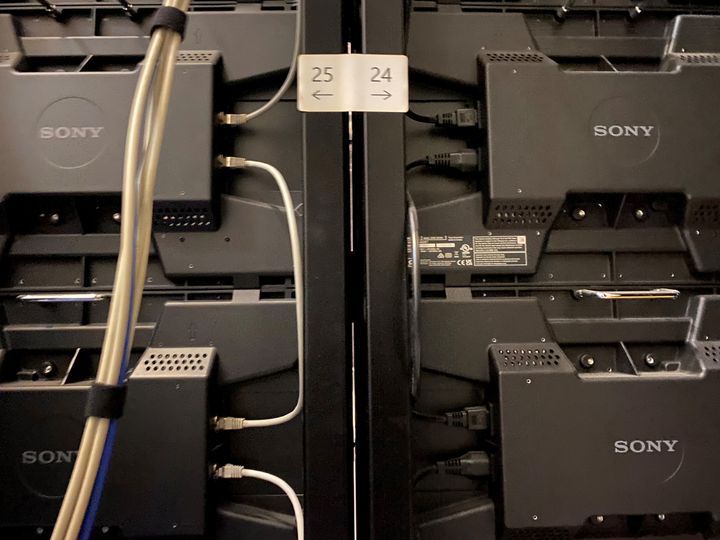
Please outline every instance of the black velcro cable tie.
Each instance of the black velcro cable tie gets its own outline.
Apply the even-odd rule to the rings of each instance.
[[[167,28],[177,33],[184,39],[187,16],[185,12],[174,7],[164,6],[158,8],[153,17],[150,34],[152,35],[157,28]]]
[[[88,393],[85,411],[85,417],[92,417],[114,419],[120,418],[123,413],[127,389],[127,385],[109,385],[93,383]]]

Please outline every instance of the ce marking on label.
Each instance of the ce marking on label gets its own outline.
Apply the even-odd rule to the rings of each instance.
[[[460,260],[456,261],[456,264],[459,266],[473,266],[473,261],[468,259],[466,260]]]

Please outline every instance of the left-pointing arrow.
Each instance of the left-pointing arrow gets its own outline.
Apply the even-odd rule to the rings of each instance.
[[[319,90],[318,90],[312,93],[312,95],[315,99],[320,100],[324,97],[331,97],[335,94],[326,93],[323,93]]]

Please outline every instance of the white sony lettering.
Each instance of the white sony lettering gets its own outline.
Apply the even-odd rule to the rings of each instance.
[[[86,128],[90,131],[92,139],[93,138],[99,138],[101,133],[104,129],[104,127],[88,127]]]
[[[662,452],[662,445],[663,441],[657,440],[650,440],[648,441],[647,442],[647,452],[651,453],[654,452]]]
[[[655,126],[638,126],[643,132],[644,136],[646,137],[650,137],[651,135],[651,133]]]
[[[22,463],[25,464],[35,464],[37,461],[37,454],[35,451],[27,450],[29,451],[24,451],[22,454]]]
[[[638,136],[639,134],[639,127],[641,126],[624,126],[624,135],[627,136]]]
[[[39,131],[40,138],[43,139],[49,139],[54,137],[54,129],[51,127],[41,127]]]
[[[86,138],[87,134],[87,129],[89,128],[83,127],[72,127],[71,130],[71,138]]]
[[[627,441],[623,440],[619,440],[614,442],[615,453],[619,453],[623,454],[628,452],[628,445]]]
[[[595,125],[593,128],[594,132],[594,136],[599,137],[603,137],[607,136],[607,127],[603,125]]]
[[[615,137],[619,137],[623,135],[624,131],[622,126],[618,125],[612,125],[608,127],[608,132],[611,136]]]
[[[42,464],[52,464],[55,460],[55,452],[48,450],[43,450],[38,455],[38,461]]]
[[[64,139],[68,138],[71,134],[71,130],[67,127],[59,127],[54,130],[55,138]]]
[[[56,451],[56,463],[71,463],[73,460],[77,451]]]
[[[675,447],[678,443],[680,441],[676,440],[666,440],[662,442],[666,445],[668,453],[669,452],[675,452]]]
[[[643,453],[645,450],[645,442],[640,440],[632,440],[629,446],[630,450],[634,453]]]

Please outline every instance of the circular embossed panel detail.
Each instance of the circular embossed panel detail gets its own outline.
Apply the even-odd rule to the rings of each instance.
[[[42,154],[48,162],[57,167],[67,169],[83,167],[97,158],[105,148],[107,141],[107,136],[104,115],[101,109],[94,103],[84,98],[74,97],[66,97],[52,103],[39,116],[36,127],[35,137]]]
[[[588,130],[588,135],[594,147],[602,154],[601,158],[622,166],[632,166],[641,164],[651,158],[657,150],[661,136],[659,123],[656,114],[645,104],[637,100],[623,97],[614,97],[600,103],[593,112]]]

